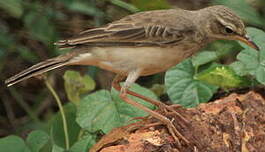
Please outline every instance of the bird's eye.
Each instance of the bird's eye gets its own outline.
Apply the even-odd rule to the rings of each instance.
[[[235,32],[229,27],[225,27],[225,31],[227,34],[231,34]]]

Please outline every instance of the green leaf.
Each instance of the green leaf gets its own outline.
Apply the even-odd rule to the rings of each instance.
[[[69,140],[70,146],[74,144],[78,138],[79,133],[81,128],[79,126],[76,122],[75,120],[76,116],[76,107],[74,104],[70,103],[67,104],[63,106],[66,118],[68,128]],[[60,113],[58,112],[53,118],[51,122],[50,131],[51,136],[53,143],[61,147],[65,147],[65,137],[62,120]]]
[[[77,117],[77,121],[80,126],[90,132],[95,132],[101,130],[105,133],[109,132],[110,130],[123,124],[127,122],[134,117],[146,116],[146,113],[141,110],[130,105],[126,103],[120,99],[117,91],[113,90],[110,92],[105,90],[101,90],[87,96],[82,99],[78,108]],[[147,89],[143,88],[138,85],[134,84],[130,89],[143,95],[153,98],[157,98],[154,93]],[[142,103],[153,110],[154,106],[146,103],[139,99],[134,97],[128,96],[132,99]]]
[[[233,63],[229,65],[234,71],[237,75],[242,76],[244,76],[248,74],[248,73],[245,66],[243,66],[245,65],[238,61],[234,62]]]
[[[213,3],[216,4],[226,5],[227,6],[234,10],[237,14],[238,15],[244,20],[249,23],[256,25],[262,26],[263,27],[265,22],[264,18],[260,16],[258,12],[252,7],[248,4],[246,0],[234,0],[230,1],[226,0],[214,0]]]
[[[94,93],[85,97],[82,99],[78,108],[76,122],[83,128],[89,131],[90,132],[95,132],[99,130],[101,130],[105,133],[109,132],[111,129],[120,125],[119,115],[114,102],[112,102],[111,96],[109,92],[104,90],[102,90]]]
[[[31,152],[39,152],[42,147],[49,141],[49,137],[47,133],[43,131],[39,130],[34,130],[36,131],[32,131],[28,136],[26,140],[27,145],[28,145],[31,150]]]
[[[152,10],[167,9],[171,8],[170,4],[165,0],[151,0],[153,1],[147,0],[131,0],[131,3],[142,11]]]
[[[165,83],[169,97],[173,103],[177,104],[181,104],[182,106],[189,107],[193,107],[198,105],[199,103],[206,102],[211,98],[214,92],[216,92],[217,88],[217,87],[194,79],[194,68],[192,65],[191,59],[187,59],[182,62],[169,70],[166,73],[165,79]]]
[[[246,29],[249,37],[259,46],[260,50],[265,50],[265,40],[264,35],[265,37],[265,32],[262,30],[256,28],[248,27]],[[240,44],[243,48],[248,49],[255,51],[256,51],[256,50],[250,47],[244,43],[240,42]]]
[[[250,36],[255,43],[259,46],[261,50],[259,51],[257,51],[242,43],[241,44],[245,49],[238,54],[237,58],[239,63],[243,65],[245,67],[244,69],[238,68],[239,69],[234,68],[235,71],[237,71],[237,73],[242,73],[242,70],[244,70],[247,72],[243,74],[248,74],[252,75],[256,78],[259,83],[264,84],[265,84],[265,77],[264,79],[265,73],[265,34],[263,31],[253,28],[247,28],[247,31]]]
[[[245,68],[248,72],[249,73],[252,75],[254,75],[257,68],[258,68],[259,64],[258,56],[258,52],[253,50],[244,50],[242,51],[238,54],[237,58],[242,64],[243,62],[243,64]]]
[[[96,142],[96,136],[94,135],[88,134],[84,136],[78,141],[70,148],[70,152],[87,152],[89,148],[91,148]]]
[[[80,95],[84,94],[85,93],[89,92],[95,89],[95,82],[89,75],[81,76],[79,72],[73,71],[67,70],[69,71],[66,71],[63,77],[64,79],[64,84],[68,99],[72,102],[76,104],[79,104],[80,99]]]
[[[7,12],[12,16],[18,18],[22,16],[24,10],[22,4],[23,1],[21,0],[10,0],[4,1],[6,0],[1,0],[0,3],[0,8],[4,9]]]
[[[55,145],[53,145],[52,150],[52,152],[65,152],[65,151],[62,147]]]
[[[242,48],[236,41],[220,40],[219,40],[212,43],[211,43],[204,49],[205,51],[200,52],[196,54],[196,55],[192,57],[192,62],[193,66],[198,67],[207,63],[214,61],[218,59],[226,56],[227,55],[237,51],[242,50]]]
[[[0,139],[0,152],[31,152],[27,146],[26,146],[24,142],[20,137],[11,135],[12,136],[8,136]]]
[[[224,89],[235,88],[248,86],[250,83],[247,79],[236,74],[233,70],[233,69],[228,66],[216,65],[200,73],[195,76],[195,79],[203,81],[216,86],[220,87]]]
[[[218,59],[218,57],[216,53],[217,52],[209,51],[205,51],[201,52],[192,57],[192,63],[194,67],[199,67],[201,65],[208,63],[217,59]]]
[[[115,103],[116,103],[116,107],[120,115],[120,120],[122,124],[124,124],[132,119],[132,118],[137,117],[142,117],[148,115],[146,112],[135,107],[130,105],[122,100],[119,96],[119,92],[112,88],[111,93],[112,98]],[[131,90],[135,92],[150,98],[158,100],[157,96],[150,90],[140,86],[141,85],[135,84],[133,84],[130,89]],[[129,95],[129,99],[130,98],[135,101],[142,104],[150,109],[154,109],[155,107],[155,106],[143,100],[133,96]]]

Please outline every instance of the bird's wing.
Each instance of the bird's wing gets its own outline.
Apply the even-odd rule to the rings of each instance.
[[[185,38],[184,34],[188,31],[194,29],[186,26],[178,26],[179,23],[171,24],[175,21],[171,21],[169,16],[174,14],[173,10],[165,10],[163,11],[152,11],[139,13],[132,15],[126,17],[122,19],[98,28],[91,29],[84,31],[73,37],[69,39],[59,41],[55,44],[62,48],[73,47],[81,45],[102,46],[144,46],[167,45],[172,45],[184,39]],[[156,17],[160,15],[160,18]],[[191,25],[190,23],[186,25]],[[171,19],[175,19],[171,17]]]

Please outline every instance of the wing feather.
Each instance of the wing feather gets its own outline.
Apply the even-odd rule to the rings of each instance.
[[[165,22],[159,20],[155,17],[151,18],[147,16],[148,12],[146,14],[142,13],[134,15],[129,16],[122,19],[106,25],[102,27],[86,30],[80,33],[76,36],[66,40],[61,40],[54,44],[58,45],[61,48],[74,47],[82,45],[101,46],[115,46],[120,45],[124,46],[128,45],[129,46],[133,45],[137,46],[164,45],[174,45],[185,38],[185,32],[193,28],[179,28],[183,26],[178,26],[172,23],[165,18]],[[164,13],[167,17],[166,11],[157,11],[158,14]],[[147,19],[151,21],[149,23]]]

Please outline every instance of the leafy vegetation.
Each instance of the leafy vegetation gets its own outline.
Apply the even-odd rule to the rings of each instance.
[[[72,70],[67,70],[62,77],[65,85],[54,84],[55,76],[51,76],[53,81],[49,80],[55,88],[54,96],[60,96],[64,102],[58,113],[55,106],[51,105],[41,116],[37,116],[38,110],[48,100],[55,100],[47,97],[47,89],[42,89],[31,85],[29,90],[25,85],[21,88],[6,90],[0,97],[4,104],[15,99],[23,110],[17,114],[25,113],[27,120],[22,127],[13,122],[15,127],[13,134],[0,139],[0,151],[17,152],[17,151],[34,152],[50,151],[57,152],[69,151],[74,152],[86,152],[104,134],[108,133],[112,129],[132,122],[134,117],[146,116],[146,113],[125,103],[120,99],[117,91],[113,89],[109,91],[98,85],[97,75],[100,71],[96,68],[83,68],[81,74]],[[73,33],[88,27],[97,26],[130,13],[147,10],[172,8],[171,4],[165,0],[157,0],[153,1],[145,0],[132,0],[128,1],[116,0],[107,0],[101,1],[91,0],[87,1],[83,0],[66,0],[48,1],[44,3],[40,1],[32,1],[12,0],[6,1],[0,0],[0,9],[1,13],[0,23],[0,70],[3,74],[0,78],[4,79],[16,69],[21,70],[21,65],[28,66],[39,61],[45,56],[54,56],[65,52],[59,51],[52,44],[61,37],[73,35]],[[263,8],[265,4],[262,0],[256,0],[255,7],[243,0],[235,0],[231,1],[221,0],[214,0],[212,4],[223,4],[233,9],[252,27],[246,29],[250,36],[261,49],[259,52],[241,43],[233,41],[218,41],[207,46],[203,51],[171,68],[165,73],[165,85],[159,85],[159,93],[155,94],[150,88],[150,84],[140,81],[146,88],[136,84],[130,89],[154,99],[159,99],[160,95],[166,92],[171,102],[188,107],[193,107],[203,102],[208,102],[214,94],[221,90],[229,91],[231,89],[261,85],[265,85],[265,39],[264,24],[265,10],[258,8]],[[163,77],[159,75],[150,78],[149,83],[159,83]],[[137,98],[129,96],[133,99],[152,109],[156,108]],[[29,93],[17,93],[21,92],[29,92],[33,90],[33,95],[26,97]],[[26,131],[32,131],[26,136],[20,136]],[[56,99],[58,105],[62,104],[60,100]],[[14,97],[7,99],[5,94]],[[6,118],[1,114],[1,120]],[[8,23],[11,19],[15,23]],[[7,116],[12,119],[12,114]],[[62,96],[66,94],[67,98]]]

